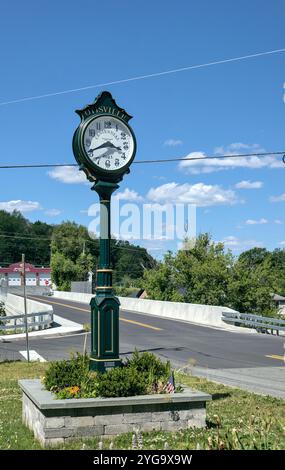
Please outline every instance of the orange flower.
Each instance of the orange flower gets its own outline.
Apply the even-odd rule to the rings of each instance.
[[[76,395],[80,390],[80,387],[76,386],[72,387],[69,387],[69,391],[72,395]]]

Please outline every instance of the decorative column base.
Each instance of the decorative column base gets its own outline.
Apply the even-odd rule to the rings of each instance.
[[[121,361],[119,357],[119,307],[120,303],[118,298],[112,293],[111,289],[105,288],[99,288],[95,297],[92,298],[90,303],[91,307],[91,354],[89,368],[92,370],[100,372],[105,372],[108,368],[112,368],[121,365]]]

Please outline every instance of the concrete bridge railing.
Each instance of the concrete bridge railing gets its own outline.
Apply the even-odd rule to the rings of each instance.
[[[119,297],[121,304],[121,309],[135,312],[145,314],[194,323],[231,330],[231,331],[244,330],[244,328],[226,324],[223,320],[223,312],[238,313],[234,310],[223,306],[215,306],[196,304],[142,299],[123,297]],[[85,303],[89,303],[94,294],[87,294],[71,292],[54,291],[54,297],[74,301]]]
[[[24,310],[24,298],[13,294],[7,294],[7,296],[0,296],[0,300],[5,303],[5,307],[6,317],[0,317],[0,333],[2,329],[8,331],[18,330],[22,331],[25,327]],[[28,329],[35,331],[50,328],[53,322],[53,307],[37,301],[27,299],[27,317]]]

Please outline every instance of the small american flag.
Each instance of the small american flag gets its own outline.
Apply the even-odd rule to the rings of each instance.
[[[168,393],[174,393],[175,391],[175,383],[174,376],[173,372],[172,372],[165,387],[165,392]]]

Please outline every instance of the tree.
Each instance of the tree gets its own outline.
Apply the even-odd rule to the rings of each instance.
[[[273,254],[262,248],[254,248],[243,253],[235,260],[230,251],[226,252],[222,243],[214,243],[208,234],[200,234],[197,238],[194,246],[186,250],[181,250],[175,255],[168,253],[162,262],[154,269],[146,271],[144,278],[144,286],[150,299],[165,300],[214,305],[229,306],[241,312],[270,316],[277,313],[272,301],[272,292],[281,293],[285,283],[284,269],[285,265],[285,250],[274,250]]]
[[[238,260],[246,269],[250,269],[251,270],[256,268],[264,263],[266,259],[270,258],[270,252],[263,248],[257,247],[255,247],[251,249],[244,252],[240,254]]]
[[[175,258],[170,251],[164,256],[164,261],[157,264],[155,268],[144,271],[144,279],[143,286],[146,290],[149,298],[157,300],[172,301],[183,301],[183,297],[180,295],[175,276],[174,262]]]
[[[94,271],[97,263],[97,257],[94,257],[91,252],[97,252],[94,247],[90,249],[91,241],[88,234],[87,228],[74,222],[65,222],[53,228],[52,241],[51,245],[52,253],[51,262],[52,276],[52,280],[60,290],[70,290],[71,281],[88,281],[89,273]]]
[[[145,248],[139,246],[135,246],[126,241],[111,239],[111,264],[114,269],[114,282],[122,284],[126,274],[129,279],[135,280],[143,277],[144,270],[149,268],[155,266],[156,262],[155,261]]]
[[[53,230],[53,226],[46,223],[39,221],[32,223],[30,229],[31,233],[31,237],[33,238],[33,242],[29,244],[29,249],[26,256],[27,260],[31,260],[32,264],[45,266],[50,264],[50,259],[51,239]]]
[[[229,280],[233,261],[232,254],[224,252],[224,247],[222,243],[214,244],[209,234],[202,234],[197,237],[194,246],[190,249],[178,251],[176,257],[169,252],[164,260],[154,272],[148,271],[145,274],[145,287],[149,296],[156,299],[215,305],[225,305],[227,298]]]
[[[52,253],[51,266],[51,270],[52,282],[56,284],[57,288],[60,290],[69,291],[71,286],[71,281],[76,281],[78,272],[76,264],[70,259],[65,257],[63,253],[57,252]]]
[[[50,258],[50,240],[53,227],[45,223],[39,221],[32,223],[23,217],[21,213],[15,210],[11,213],[1,210],[0,213],[0,262],[3,264],[11,264],[20,261],[22,253],[25,253],[27,262],[37,265],[44,265],[49,264]]]
[[[77,280],[80,281],[87,281],[89,277],[89,273],[91,272],[94,267],[94,263],[93,258],[91,254],[81,253],[78,258],[76,263],[77,269]]]
[[[52,241],[51,245],[52,253],[59,252],[69,259],[76,263],[77,260],[82,252],[89,250],[89,243],[87,248],[86,246],[86,242],[89,238],[88,232],[86,227],[79,225],[74,222],[67,221],[60,224],[55,227],[53,231],[52,237]]]
[[[274,293],[276,293],[280,295],[285,296],[285,249],[276,249],[269,255],[271,256],[272,268],[275,277],[274,284]]]
[[[229,306],[243,313],[251,313],[260,315],[271,316],[276,313],[276,309],[273,304],[272,299],[272,293],[274,292],[275,280],[275,274],[272,268],[272,260],[270,254],[263,253],[264,256],[258,258],[257,262],[248,262],[252,257],[252,253],[244,252],[236,262],[233,268],[233,273],[229,287]]]

